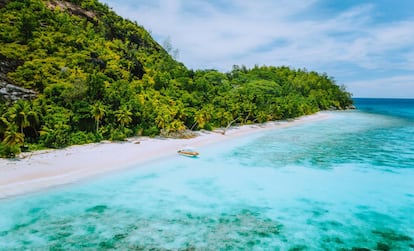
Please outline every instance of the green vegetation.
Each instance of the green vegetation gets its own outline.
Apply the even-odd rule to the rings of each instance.
[[[224,127],[232,123],[245,124],[296,117],[331,108],[343,109],[352,104],[351,96],[331,78],[324,74],[286,67],[260,66],[249,69],[243,66],[234,66],[232,72],[224,73],[213,70],[190,70],[175,60],[141,27],[135,23],[118,16],[106,6],[95,0],[50,1],[32,0],[11,1],[0,9],[0,58],[21,63],[6,76],[19,86],[37,91],[39,96],[35,99],[0,105],[0,155],[9,157],[21,152],[23,146],[33,148],[46,147],[59,148],[74,144],[96,142],[104,139],[121,140],[134,135],[163,135],[187,129],[197,130]]]

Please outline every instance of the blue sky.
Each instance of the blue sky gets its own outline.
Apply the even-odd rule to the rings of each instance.
[[[375,1],[353,0],[257,0],[253,1],[237,0],[125,0],[121,1],[111,0],[102,0],[120,15],[134,21],[146,28],[160,44],[169,39],[173,47],[179,51],[178,59],[191,69],[217,69],[225,72],[231,70],[233,65],[243,65],[250,67],[257,65],[285,65],[294,68],[304,68],[326,73],[335,78],[338,84],[343,84],[356,97],[383,97],[414,98],[414,0],[379,0]]]

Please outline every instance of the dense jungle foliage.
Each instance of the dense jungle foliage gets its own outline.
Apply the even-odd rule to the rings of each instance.
[[[225,127],[231,124],[245,124],[297,117],[327,109],[344,109],[353,103],[348,92],[325,74],[286,67],[259,66],[249,69],[243,66],[234,66],[232,71],[224,73],[213,70],[191,70],[172,58],[165,49],[155,42],[147,31],[136,23],[122,18],[105,5],[95,0],[47,1],[37,0],[10,1],[0,8],[0,64],[11,62],[18,65],[7,73],[7,78],[17,85],[38,92],[37,98],[30,100],[20,100],[16,102],[1,102],[0,107],[0,155],[13,156],[22,150],[46,147],[59,148],[74,144],[96,142],[104,139],[121,140],[133,135],[167,135],[187,129],[195,130]]]

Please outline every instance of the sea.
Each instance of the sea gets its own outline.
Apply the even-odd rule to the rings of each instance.
[[[0,250],[288,250],[292,251],[307,250],[414,250],[414,99],[355,99],[356,110],[325,112],[328,118],[258,133],[199,148],[200,158],[172,156],[149,163],[129,166],[120,171],[43,191],[0,200]]]

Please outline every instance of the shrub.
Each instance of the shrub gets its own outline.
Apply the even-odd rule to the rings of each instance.
[[[152,127],[145,129],[144,129],[142,134],[145,136],[149,136],[152,137],[160,134],[160,133],[159,129],[155,126],[152,126]]]
[[[2,144],[4,143],[0,143],[0,157],[9,158],[15,158],[21,151],[20,146],[18,145],[13,145],[13,146]]]
[[[77,131],[79,132],[73,133],[71,134],[70,139],[70,143],[71,145],[75,145],[86,144],[91,143],[96,141],[96,139],[95,135],[91,133],[87,133],[82,131]]]
[[[44,144],[46,147],[55,148],[62,148],[68,146],[70,143],[70,126],[64,125],[60,125],[55,127],[57,128],[55,129],[49,129],[45,128],[41,131],[40,142]]]
[[[126,139],[126,135],[122,130],[115,128],[113,129],[111,129],[110,134],[110,140],[113,141],[124,141]]]
[[[208,131],[212,131],[213,129],[213,127],[211,123],[206,123],[203,128],[204,129]]]

